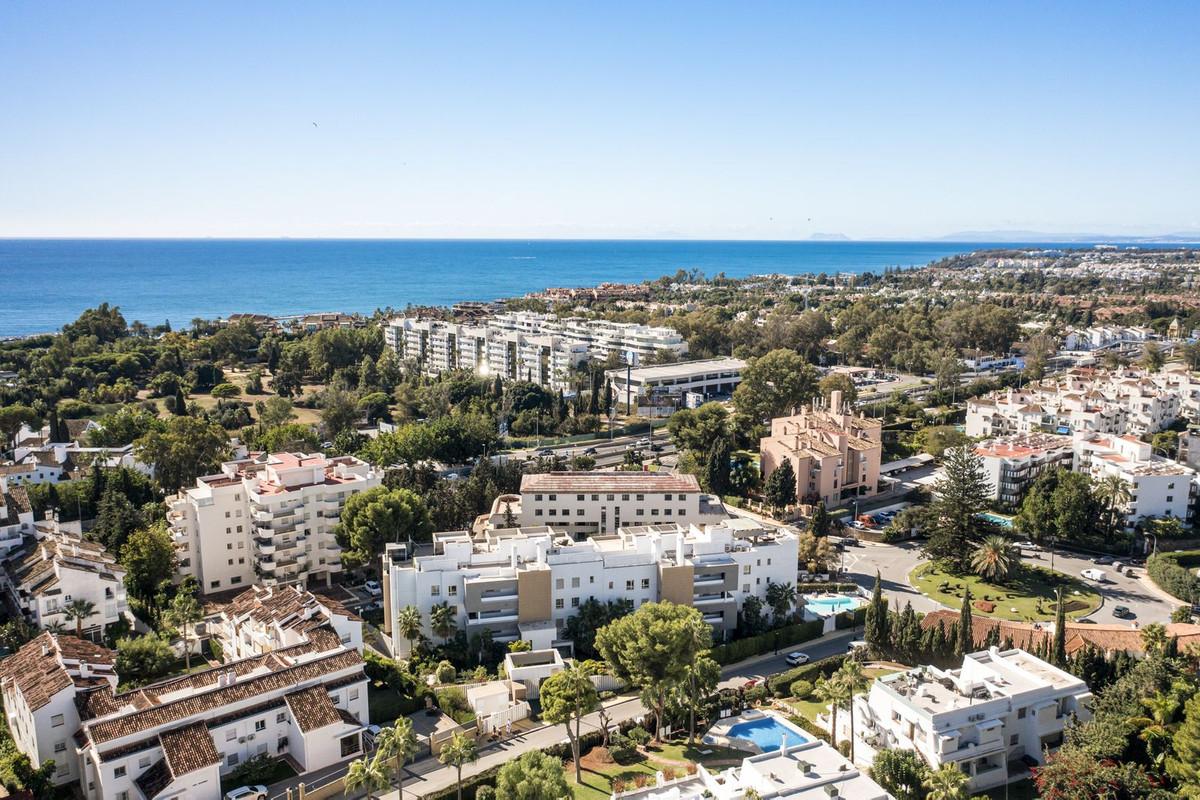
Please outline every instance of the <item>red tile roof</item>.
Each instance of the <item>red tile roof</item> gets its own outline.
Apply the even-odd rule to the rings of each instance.
[[[299,729],[303,732],[307,732],[340,722],[341,718],[328,693],[323,686],[316,686],[284,696]]]

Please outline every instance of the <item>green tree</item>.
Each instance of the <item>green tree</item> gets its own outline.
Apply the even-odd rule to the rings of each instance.
[[[1095,493],[1098,501],[1105,507],[1107,528],[1111,536],[1118,528],[1118,522],[1124,523],[1122,511],[1131,500],[1132,496],[1131,488],[1127,481],[1115,474],[1110,474],[1102,478],[1095,486]]]
[[[734,391],[733,402],[738,411],[747,415],[757,422],[792,413],[792,409],[807,403],[819,393],[819,378],[814,367],[792,350],[778,349],[750,361],[743,373],[743,380]]]
[[[934,560],[939,561],[960,572],[967,568],[972,550],[972,544],[991,532],[992,526],[979,515],[986,509],[991,496],[990,483],[983,469],[982,460],[966,447],[947,450],[944,462],[944,474],[935,487],[935,499],[932,505],[933,527],[925,548],[926,555]]]
[[[421,634],[422,619],[419,609],[412,605],[408,605],[398,612],[395,622],[395,629],[394,633],[408,641],[410,655],[411,655],[415,641]]]
[[[814,686],[813,695],[817,701],[829,707],[831,714],[831,740],[836,748],[838,737],[837,721],[839,708],[844,707],[848,701],[850,690],[842,679],[840,674],[835,672],[832,676],[820,678]]]
[[[694,661],[686,666],[686,678],[681,687],[684,691],[685,696],[684,700],[689,712],[689,745],[695,745],[696,712],[699,705],[715,691],[720,681],[721,670],[719,664],[708,655],[698,655]]]
[[[790,583],[777,583],[768,581],[765,594],[767,603],[772,610],[773,623],[777,626],[784,624],[789,617],[792,608],[796,601],[797,595],[795,586]]]
[[[841,391],[843,403],[854,404],[858,396],[858,391],[851,377],[844,373],[837,372],[828,374],[821,378],[818,386],[820,395],[828,401],[833,391]]]
[[[211,396],[218,399],[229,399],[240,396],[242,390],[237,385],[230,383],[220,383],[213,387],[210,391]]]
[[[768,504],[777,509],[782,509],[795,503],[797,499],[796,490],[796,475],[790,459],[785,458],[768,476],[764,484],[764,493]]]
[[[877,569],[871,600],[865,614],[864,639],[874,652],[881,655],[889,653],[893,648],[892,638],[889,632],[888,603],[883,597],[880,573]]]
[[[254,447],[268,453],[293,452],[311,453],[319,450],[319,441],[316,431],[309,425],[298,423],[288,423],[253,432],[248,438]]]
[[[395,780],[398,790],[398,800],[403,800],[403,767],[406,762],[420,751],[421,747],[413,728],[412,720],[406,717],[400,717],[390,726],[383,727],[376,738],[376,758],[393,763],[395,771]]]
[[[1200,692],[1196,692],[1185,704],[1182,722],[1173,734],[1171,742],[1171,754],[1166,759],[1167,773],[1181,786],[1183,796],[1188,797],[1200,796]]]
[[[850,725],[850,758],[852,763],[855,759],[855,716],[853,708],[853,698],[867,689],[869,685],[869,681],[863,671],[862,663],[858,659],[852,658],[846,658],[838,671],[838,679],[845,688],[843,700],[849,715]]]
[[[730,493],[731,451],[728,439],[720,438],[714,441],[708,452],[703,473],[703,482],[707,491],[720,497]]]
[[[632,601],[624,598],[613,601],[602,602],[593,597],[588,597],[580,605],[575,614],[568,618],[563,628],[563,638],[570,640],[574,643],[574,649],[577,657],[585,659],[598,658],[599,654],[595,647],[596,632],[611,621],[633,613],[634,609]]]
[[[202,607],[191,592],[181,590],[176,593],[166,614],[166,622],[179,630],[183,640],[185,661],[185,668],[190,670],[190,634],[194,633],[195,625],[204,619]]]
[[[573,663],[566,668],[552,675],[540,686],[539,693],[543,720],[550,724],[563,724],[570,742],[574,764],[576,783],[582,786],[580,756],[580,729],[583,716],[595,711],[599,705],[599,699],[590,675],[577,664]],[[559,767],[556,772],[562,774]]]
[[[172,417],[162,430],[151,430],[133,444],[138,458],[145,463],[154,465],[156,478],[161,486],[168,491],[176,491],[195,482],[198,477],[215,472],[229,451],[227,434],[221,426],[194,417]]]
[[[125,581],[129,593],[148,607],[153,605],[154,599],[162,586],[170,581],[177,565],[174,544],[164,523],[160,522],[133,532],[120,552],[120,562],[127,571]]]
[[[977,546],[972,556],[972,568],[981,578],[994,583],[1003,583],[1009,576],[1014,568],[1019,563],[1007,538],[999,535],[989,535]]]
[[[347,770],[344,780],[344,787],[347,793],[353,793],[359,790],[365,791],[366,800],[372,800],[374,790],[386,788],[388,782],[386,772],[381,761],[378,757],[372,758],[363,758],[353,761]]]
[[[958,637],[955,652],[957,657],[974,651],[973,621],[970,588],[965,590],[960,609],[960,616],[957,628]]]
[[[91,532],[92,537],[113,552],[119,552],[134,530],[142,526],[142,515],[122,489],[116,482],[111,482],[103,489],[103,494],[96,509],[96,517],[95,524]]]
[[[457,799],[462,800],[462,769],[466,764],[475,762],[478,758],[475,740],[471,737],[457,732],[452,734],[450,741],[443,745],[438,755],[438,761],[444,765],[455,767],[457,772]]]
[[[291,401],[284,397],[270,397],[255,403],[255,409],[258,415],[258,421],[260,426],[265,429],[269,429],[286,424],[295,420],[296,416]]]
[[[560,761],[538,750],[532,750],[524,753],[514,760],[510,760],[501,767],[496,780],[496,800],[556,800],[572,797],[572,791],[565,778]],[[581,783],[577,775],[577,784]]]
[[[813,512],[810,522],[809,529],[814,536],[819,537],[826,537],[830,534],[832,520],[826,509],[824,501],[819,500]]]
[[[926,770],[924,763],[913,750],[883,749],[876,753],[870,772],[872,779],[897,800],[924,800],[923,783]]]
[[[352,393],[344,390],[330,388],[322,392],[320,402],[322,427],[324,434],[327,438],[332,438],[343,431],[351,428],[361,415],[359,411],[357,401]]]
[[[144,682],[167,674],[175,662],[175,655],[166,641],[154,634],[148,634],[135,638],[123,638],[118,640],[115,667],[122,680],[129,681]]]
[[[1148,341],[1144,344],[1141,357],[1139,360],[1141,366],[1146,370],[1150,372],[1157,372],[1165,365],[1165,357],[1159,344],[1153,341]]]
[[[711,647],[711,631],[695,608],[664,602],[645,603],[632,614],[613,621],[597,632],[596,647],[616,676],[642,688],[644,698],[655,715],[657,737],[661,735],[663,714],[671,687],[686,679],[686,667]],[[706,646],[698,627],[708,631],[709,638]]]
[[[926,800],[968,800],[970,794],[968,790],[969,777],[954,763],[943,764],[938,770],[929,770],[922,785],[927,789]]]
[[[0,408],[0,433],[4,436],[3,443],[7,446],[15,443],[15,438],[23,425],[36,426],[41,422],[39,415],[29,406],[17,404]]]
[[[372,563],[384,550],[386,544],[410,541],[429,541],[433,528],[428,508],[419,495],[406,489],[390,489],[385,486],[378,486],[353,495],[346,501],[339,524],[335,530],[337,540],[343,549],[343,560],[349,559],[353,565]]]
[[[75,634],[77,638],[82,638],[82,630],[84,622],[97,613],[95,604],[88,600],[80,598],[72,601],[66,608],[64,612],[64,617],[75,622]]]
[[[1063,668],[1066,664],[1066,624],[1065,605],[1062,594],[1062,588],[1058,587],[1056,591],[1056,601],[1055,605],[1056,611],[1054,636],[1052,645],[1051,660],[1054,665]]]
[[[443,601],[430,609],[430,624],[432,632],[445,642],[454,634],[457,628],[457,615],[456,608]]]

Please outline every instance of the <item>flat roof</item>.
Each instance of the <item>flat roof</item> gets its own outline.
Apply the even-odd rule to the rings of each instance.
[[[588,493],[647,492],[700,493],[700,488],[695,476],[685,474],[677,475],[640,472],[553,472],[523,475],[521,483],[521,493],[540,492]]]
[[[668,364],[637,367],[628,371],[631,380],[650,380],[689,377],[710,372],[733,371],[741,372],[748,364],[743,360],[730,357],[709,359],[678,362]],[[608,375],[623,379],[628,370],[620,368],[606,371]]]

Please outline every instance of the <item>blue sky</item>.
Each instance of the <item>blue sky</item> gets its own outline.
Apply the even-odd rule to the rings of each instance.
[[[1200,232],[1200,49],[1195,42],[1200,3],[800,3],[622,3],[32,2],[5,1],[0,11],[0,236],[174,236],[807,238],[816,231],[865,238],[917,238],[991,229],[1113,233]]]

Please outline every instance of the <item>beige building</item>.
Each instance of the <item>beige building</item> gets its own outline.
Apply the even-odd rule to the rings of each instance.
[[[832,508],[849,499],[870,496],[877,493],[882,450],[880,421],[855,416],[848,403],[843,403],[841,391],[833,391],[826,407],[816,403],[796,415],[772,419],[770,435],[761,440],[761,464],[765,479],[786,460],[790,460],[796,475],[796,497],[801,502],[822,502]]]

